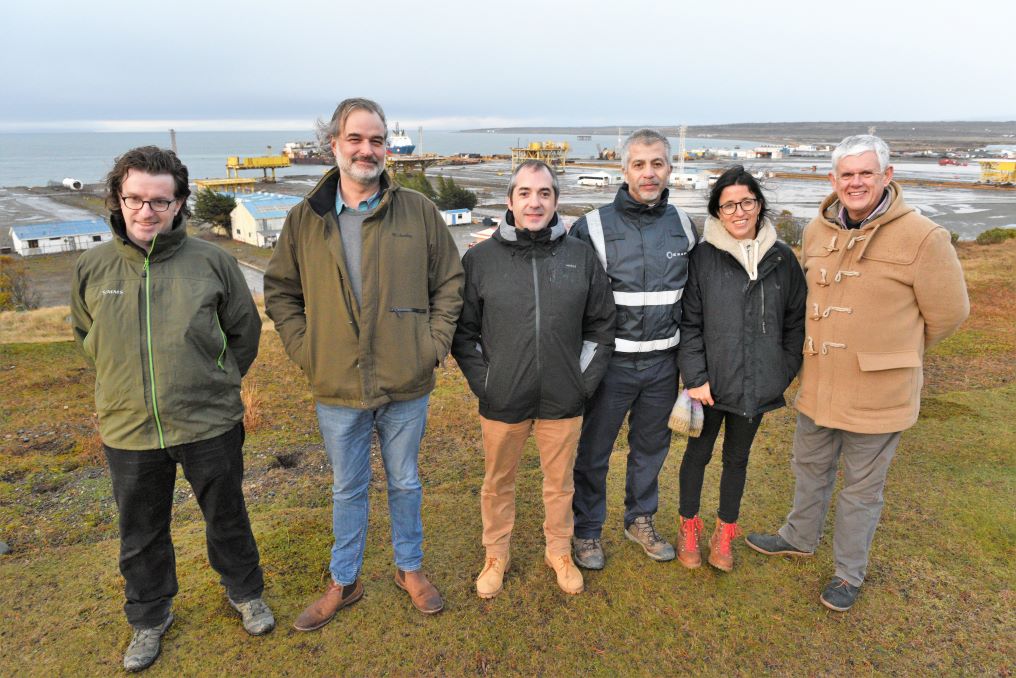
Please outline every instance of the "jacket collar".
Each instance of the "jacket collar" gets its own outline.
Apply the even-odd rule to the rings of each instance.
[[[121,212],[111,212],[109,221],[114,243],[121,256],[134,261],[143,261],[147,258],[151,261],[159,261],[169,258],[182,246],[188,236],[183,215],[179,213],[175,218],[169,233],[160,234],[154,239],[150,251],[144,250],[128,238],[126,230],[126,225]]]
[[[669,188],[665,187],[658,201],[652,205],[647,205],[639,202],[632,198],[629,192],[629,187],[628,183],[623,183],[618,190],[613,203],[617,213],[636,218],[643,216],[659,217],[663,215],[668,206]]]
[[[339,171],[336,166],[327,172],[313,189],[307,194],[307,200],[311,208],[322,218],[330,212],[334,212],[336,204],[336,198],[338,193]],[[390,194],[394,191],[399,189],[398,185],[391,180],[386,170],[380,175],[380,201],[377,207],[376,214],[383,214],[390,200]]]
[[[495,239],[510,245],[525,246],[531,246],[537,243],[558,241],[566,234],[566,230],[557,213],[554,214],[550,222],[545,228],[535,232],[516,228],[513,214],[509,209],[494,235]]]
[[[759,263],[776,242],[777,238],[775,227],[769,219],[764,219],[758,229],[756,237],[751,240],[738,240],[732,237],[717,218],[709,216],[705,223],[703,240],[720,250],[729,253],[745,270],[751,280],[757,280]]]

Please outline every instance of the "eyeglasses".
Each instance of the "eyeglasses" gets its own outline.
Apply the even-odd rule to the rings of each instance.
[[[842,183],[851,183],[856,177],[866,183],[873,181],[877,176],[881,176],[884,172],[862,171],[860,172],[847,172],[837,175],[837,179]]]
[[[141,210],[144,206],[147,203],[154,212],[166,212],[176,200],[159,199],[143,200],[134,196],[121,196],[121,199],[126,207],[133,210]]]
[[[739,205],[745,213],[749,213],[755,210],[758,205],[759,200],[752,198],[747,198],[737,202],[730,202],[720,205],[719,209],[723,214],[730,215],[734,214]]]

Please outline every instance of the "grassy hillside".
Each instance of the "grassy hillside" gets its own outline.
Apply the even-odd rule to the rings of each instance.
[[[737,544],[735,572],[723,575],[708,567],[689,572],[676,563],[653,563],[621,535],[625,435],[618,440],[609,481],[609,512],[604,538],[609,563],[602,573],[587,573],[587,593],[574,597],[561,594],[542,558],[539,461],[531,444],[520,470],[513,561],[502,595],[488,602],[476,598],[472,585],[482,559],[478,494],[483,472],[476,404],[453,362],[441,370],[420,459],[424,484],[425,568],[446,597],[446,611],[434,618],[420,616],[393,582],[383,467],[375,453],[370,526],[364,570],[365,598],[319,632],[304,635],[289,629],[295,616],[324,589],[330,537],[329,473],[304,377],[286,358],[270,324],[246,385],[255,404],[246,449],[246,493],[267,579],[266,597],[279,618],[279,629],[263,639],[244,634],[205,558],[202,519],[186,481],[177,484],[174,529],[181,591],[175,603],[177,621],[166,637],[162,657],[148,675],[568,675],[781,674],[1012,675],[1016,632],[1014,484],[1016,426],[1016,241],[995,246],[961,245],[974,310],[968,323],[928,357],[922,419],[905,435],[887,483],[885,508],[862,598],[848,614],[835,614],[818,605],[818,593],[832,572],[830,541],[824,540],[813,560],[768,559]],[[19,342],[0,345],[0,534],[14,551],[0,560],[0,675],[109,675],[117,672],[130,633],[122,614],[122,582],[117,570],[116,515],[93,419],[93,374],[71,342],[26,342],[33,332],[55,334],[63,318],[59,313],[36,324],[22,321]],[[747,531],[775,529],[789,508],[793,487],[789,458],[794,413],[784,409],[766,416],[753,451],[740,525]],[[661,479],[660,529],[670,540],[676,537],[678,470],[684,442],[677,436]],[[718,458],[708,467],[702,515],[715,511],[720,467]]]

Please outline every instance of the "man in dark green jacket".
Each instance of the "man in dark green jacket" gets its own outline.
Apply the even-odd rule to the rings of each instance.
[[[387,477],[397,584],[408,592],[415,607],[427,615],[442,610],[442,597],[422,572],[422,490],[417,471],[417,457],[426,422],[428,396],[435,384],[434,369],[448,352],[461,304],[463,271],[455,243],[437,208],[423,196],[392,183],[384,171],[387,129],[383,111],[375,101],[348,98],[338,106],[325,130],[338,163],[289,214],[265,276],[265,305],[288,354],[307,375],[315,400],[319,425],[333,473],[333,545],[330,564],[331,581],[324,595],[307,607],[294,624],[295,629],[308,632],[325,626],[341,608],[359,600],[364,590],[359,578],[366,540],[371,438],[376,428]]]
[[[256,636],[274,629],[274,616],[261,599],[265,583],[242,492],[243,406],[240,395],[241,379],[257,355],[262,322],[236,261],[219,247],[187,236],[184,220],[189,192],[187,170],[174,153],[151,146],[132,149],[118,158],[106,181],[114,240],[87,251],[77,260],[71,304],[74,337],[96,369],[96,410],[118,510],[121,543],[120,566],[126,585],[125,613],[135,632],[124,658],[125,669],[136,672],[152,664],[159,654],[161,637],[173,621],[172,600],[178,590],[170,523],[177,464],[181,464],[205,518],[209,562],[220,575],[231,605],[241,614],[246,631]]]

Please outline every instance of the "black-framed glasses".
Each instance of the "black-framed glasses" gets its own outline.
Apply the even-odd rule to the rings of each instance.
[[[725,203],[719,206],[719,210],[724,214],[731,215],[735,213],[738,206],[746,213],[753,212],[758,205],[759,200],[754,198],[747,198],[737,202],[731,202]]]
[[[141,210],[144,206],[147,203],[154,212],[164,212],[168,210],[176,200],[159,199],[143,200],[134,196],[123,196],[122,194],[121,199],[126,207],[133,210]]]

